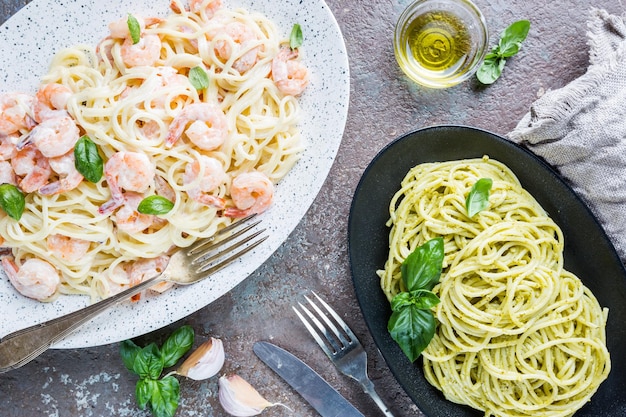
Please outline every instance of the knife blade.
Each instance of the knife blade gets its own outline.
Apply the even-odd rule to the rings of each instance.
[[[365,417],[360,412],[318,374],[301,360],[289,352],[271,343],[261,341],[254,344],[253,350],[258,357],[293,388],[323,417]]]

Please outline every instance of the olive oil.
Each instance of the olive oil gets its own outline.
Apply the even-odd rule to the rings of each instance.
[[[472,38],[470,32],[462,19],[450,11],[440,10],[430,10],[416,16],[406,23],[395,47],[399,62],[403,70],[417,81],[427,85],[431,83],[437,86],[446,86],[446,80],[450,80],[449,85],[456,83],[451,79],[462,77],[469,69],[467,62],[472,59]]]
[[[406,40],[409,50],[419,65],[430,71],[444,71],[453,67],[470,52],[470,41],[467,30],[461,20],[452,13],[444,11],[432,11],[419,16],[408,25]]]

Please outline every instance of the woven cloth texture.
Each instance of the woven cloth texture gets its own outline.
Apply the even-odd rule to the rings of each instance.
[[[592,8],[588,22],[589,67],[584,74],[560,89],[548,91],[534,103],[512,132],[507,135],[509,139],[526,147],[552,165],[569,183],[577,194],[585,201],[602,224],[623,262],[626,262],[626,25],[622,17],[609,14],[604,10]]]

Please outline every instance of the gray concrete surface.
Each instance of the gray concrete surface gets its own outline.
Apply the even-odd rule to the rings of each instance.
[[[263,412],[266,417],[318,415],[302,399],[255,357],[251,347],[256,340],[269,339],[308,360],[310,364],[368,417],[381,415],[355,382],[338,373],[301,327],[294,322],[291,304],[309,290],[314,290],[332,303],[364,342],[369,355],[370,375],[382,396],[397,416],[423,416],[393,377],[369,335],[354,294],[347,255],[347,222],[352,195],[364,169],[378,151],[397,136],[414,129],[437,124],[466,124],[505,134],[513,128],[532,102],[546,91],[560,87],[584,73],[588,62],[585,32],[587,12],[592,5],[618,15],[626,10],[623,0],[563,0],[548,2],[536,0],[475,0],[487,18],[493,45],[504,26],[518,19],[529,19],[532,24],[530,35],[521,52],[508,63],[503,77],[490,87],[481,89],[474,80],[446,90],[427,90],[414,85],[400,71],[393,56],[392,37],[394,23],[408,1],[326,0],[340,26],[346,41],[351,69],[351,97],[348,121],[338,155],[328,178],[310,210],[289,238],[268,261],[239,286],[210,305],[166,329],[138,338],[136,342],[158,341],[182,323],[192,325],[200,339],[212,335],[223,339],[227,352],[226,372],[239,374],[250,381],[267,399],[287,404],[294,412],[279,407]],[[145,416],[150,414],[138,410],[134,397],[135,377],[125,370],[118,353],[118,344],[92,348],[48,351],[25,367],[0,376],[0,415],[4,417],[29,416]],[[202,382],[182,381],[178,416],[225,416],[217,400],[217,381],[213,378]],[[0,21],[4,22],[28,1],[2,0]]]

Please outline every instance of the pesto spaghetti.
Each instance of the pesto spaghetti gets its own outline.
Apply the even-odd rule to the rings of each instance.
[[[605,327],[608,313],[577,277],[563,268],[563,235],[557,226],[505,165],[486,157],[479,159],[420,164],[409,171],[390,204],[390,251],[384,270],[378,271],[382,289],[390,300],[405,289],[401,276],[401,264],[414,249],[435,237],[443,238],[445,255],[440,283],[432,290],[442,301],[432,309],[438,323],[434,337],[422,353],[426,379],[443,393],[448,400],[484,411],[485,416],[571,416],[589,400],[610,372],[610,359],[605,340]],[[472,217],[468,217],[465,204],[470,189],[480,178],[490,178],[493,182],[487,208]]]

